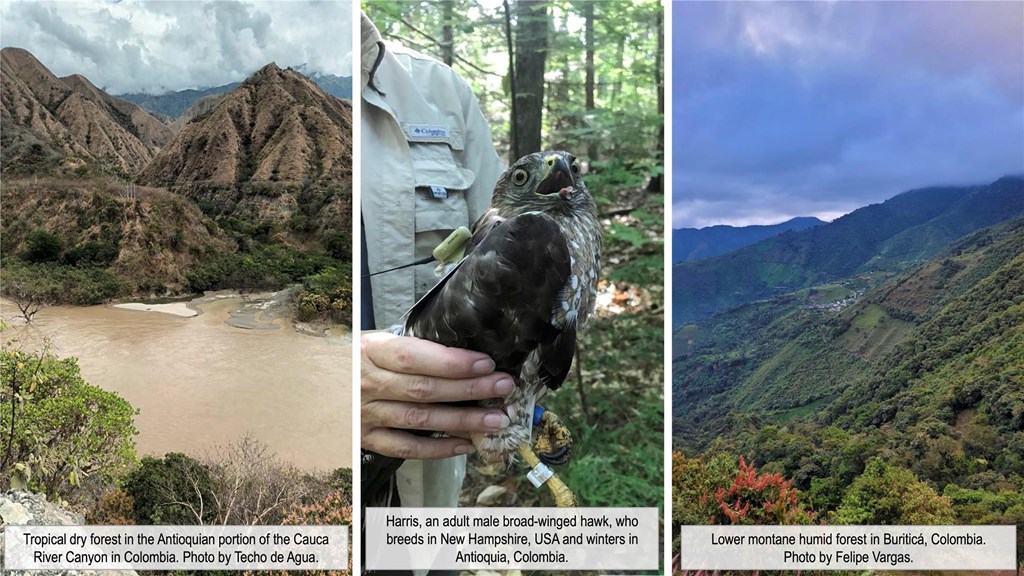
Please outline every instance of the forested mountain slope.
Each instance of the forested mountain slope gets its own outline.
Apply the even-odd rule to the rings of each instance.
[[[902,193],[882,203],[861,208],[828,224],[797,232],[789,232],[715,258],[678,264],[673,269],[673,319],[676,326],[743,304],[823,283],[841,280],[858,272],[879,270],[900,271],[934,255],[958,236],[1024,212],[1024,178],[1005,177],[987,186],[927,188]]]

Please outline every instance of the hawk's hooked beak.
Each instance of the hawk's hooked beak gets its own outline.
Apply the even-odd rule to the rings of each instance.
[[[548,171],[538,186],[536,193],[543,195],[558,193],[562,198],[567,200],[571,197],[575,184],[571,168],[564,158],[559,155],[553,154],[544,159],[548,167]]]

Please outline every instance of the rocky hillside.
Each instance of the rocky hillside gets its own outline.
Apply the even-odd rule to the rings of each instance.
[[[58,78],[29,52],[19,48],[4,48],[0,53],[0,120],[4,123],[3,156],[3,173],[8,174],[75,169],[87,164],[94,164],[104,169],[129,175],[139,172],[173,136],[171,129],[137,105],[110,96],[79,75]]]
[[[195,119],[208,113],[222,100],[226,97],[226,93],[213,93],[199,99],[174,119],[170,126],[176,133],[180,131]]]
[[[302,281],[314,296],[303,310],[303,319],[328,317],[342,321],[348,306],[348,263],[351,251],[351,105],[328,94],[300,73],[269,64],[228,94],[209,95],[179,117],[178,126],[167,126],[138,106],[108,95],[79,74],[58,79],[29,53],[19,49],[3,49],[2,110],[3,205],[0,250],[5,254],[2,291],[34,291],[53,303],[90,304],[122,298],[221,289],[277,289]]]
[[[322,252],[331,238],[350,235],[351,211],[351,103],[334,98],[300,73],[268,64],[229,94],[208,96],[182,116],[194,116],[141,174],[140,179],[152,186],[163,186],[192,200],[243,245],[256,234],[308,251]]]
[[[7,525],[18,526],[55,526],[82,525],[86,521],[81,514],[71,512],[54,503],[48,502],[45,495],[16,490],[0,494],[0,566],[3,566],[4,542],[4,529]],[[107,571],[85,570],[73,572],[82,576],[102,575],[107,576],[136,576],[136,571]],[[66,573],[62,571],[4,571],[11,576],[49,576]]]
[[[255,181],[289,183],[349,181],[351,173],[351,105],[327,94],[312,81],[298,73],[269,63],[215,105],[210,112],[193,119],[153,160],[141,175],[142,182],[156,186],[187,186],[195,184],[235,184]]]

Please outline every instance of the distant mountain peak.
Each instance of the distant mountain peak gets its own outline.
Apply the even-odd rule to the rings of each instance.
[[[729,252],[781,233],[794,230],[801,230],[826,223],[814,217],[796,217],[778,224],[742,226],[716,225],[699,228],[674,228],[672,238],[674,263],[712,257]]]
[[[214,95],[230,92],[239,86],[242,82],[234,82],[220,86],[184,90],[157,95],[138,93],[124,94],[119,97],[139,105],[151,112],[175,120],[180,120],[175,124],[184,124],[195,116],[185,114],[202,99]],[[293,74],[307,78],[319,86],[329,94],[337,98],[350,100],[352,95],[352,77],[333,75],[315,72],[307,74],[305,65],[283,69],[273,62],[262,67],[245,80],[251,82],[258,81],[262,78],[270,78],[281,77],[285,74]]]
[[[262,67],[249,77],[245,82],[249,82],[258,81],[269,76],[277,76],[284,72],[275,62],[270,62]]]
[[[315,181],[345,181],[351,175],[351,106],[329,95],[309,79],[293,70],[283,70],[272,63],[263,67],[236,88],[215,102],[210,109],[186,125],[149,165],[140,177],[153,185],[186,186],[196,183],[236,184],[254,181],[292,183]]]

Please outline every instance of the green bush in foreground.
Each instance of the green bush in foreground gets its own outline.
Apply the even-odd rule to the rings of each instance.
[[[939,495],[929,486],[920,480],[910,471],[875,458],[869,461],[863,474],[852,483],[832,520],[839,524],[917,525],[950,524],[954,523],[954,513],[950,499]]]
[[[133,437],[137,432],[133,424],[135,411],[129,403],[115,393],[90,385],[81,378],[76,358],[56,358],[46,350],[34,353],[6,350],[0,354],[0,436],[0,486],[23,487],[55,497],[69,498],[74,488],[87,482],[96,485],[106,484],[121,476],[135,461],[136,455]]]
[[[44,230],[37,230],[28,235],[26,242],[26,248],[22,256],[25,261],[36,263],[54,261],[59,258],[62,250],[62,243],[59,237]]]
[[[186,525],[207,524],[215,518],[214,484],[209,467],[191,457],[181,453],[168,453],[164,458],[144,457],[139,467],[129,473],[123,484],[123,490],[133,501],[135,523],[142,525]]]

